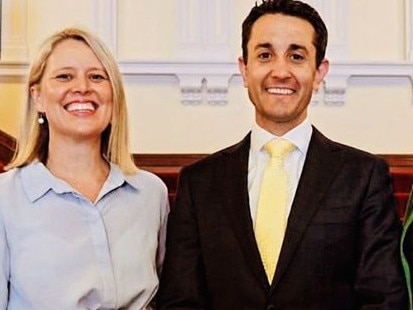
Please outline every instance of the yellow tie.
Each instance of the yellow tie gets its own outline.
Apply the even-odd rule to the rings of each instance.
[[[294,145],[288,141],[283,139],[276,139],[269,142],[265,145],[265,149],[270,155],[270,159],[268,164],[264,171],[263,175],[258,203],[255,231],[256,238],[261,257],[270,284],[274,275],[284,236],[286,225],[286,220],[288,196],[290,188],[288,175],[284,166],[284,160],[289,153],[294,149]]]

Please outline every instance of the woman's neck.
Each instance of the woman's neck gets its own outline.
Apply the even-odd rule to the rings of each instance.
[[[103,157],[100,151],[100,143],[95,143],[93,144],[79,144],[63,147],[56,145],[50,145],[47,159],[46,166],[54,176],[63,180],[66,182],[92,202],[95,202],[102,187],[108,176],[110,168],[108,163]]]

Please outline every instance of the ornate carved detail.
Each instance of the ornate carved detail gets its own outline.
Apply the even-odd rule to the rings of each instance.
[[[202,103],[203,101],[202,87],[193,87],[183,86],[185,87],[181,87],[181,100],[182,104],[187,105],[198,105]]]
[[[227,97],[230,77],[234,74],[232,66],[223,66],[220,68],[216,67],[216,74],[209,72],[209,68],[203,64],[193,71],[198,70],[198,73],[194,72],[188,74],[188,68],[186,68],[186,73],[182,74],[177,74],[182,95],[181,102],[184,104],[197,105],[206,102],[211,105],[220,105],[227,104],[228,99]]]
[[[239,76],[237,65],[230,61],[231,0],[205,1],[177,0],[178,14],[184,14],[186,18],[180,18],[179,54],[181,58],[171,62],[119,61],[123,75],[134,78],[150,79],[155,85],[160,79],[164,84],[165,80],[175,84],[178,77],[182,97],[180,101],[184,104],[202,104],[219,105],[227,103],[228,85],[230,79]],[[368,79],[372,77],[409,77],[413,84],[413,41],[412,37],[413,27],[413,0],[405,0],[406,56],[407,63],[343,63],[347,56],[347,35],[345,27],[340,27],[348,14],[348,5],[346,1],[336,0],[312,0],[308,2],[318,9],[329,26],[330,40],[328,56],[332,61],[330,73],[326,77],[324,88],[314,94],[311,104],[315,106],[323,101],[326,105],[339,106],[345,104],[348,78],[358,76]],[[3,0],[2,58],[0,64],[0,80],[14,79],[20,81],[25,78],[28,70],[27,59],[27,0]],[[93,0],[94,7],[93,24],[94,30],[101,36],[116,55],[117,49],[117,20],[118,10],[117,1],[109,0]]]
[[[228,98],[227,99],[228,91],[226,87],[221,87],[223,88],[209,88],[207,91],[207,102],[212,105],[223,105],[227,104]]]
[[[340,106],[345,104],[345,98],[346,92],[348,75],[331,75],[326,78],[324,85],[324,101],[326,105]]]
[[[235,63],[224,62],[220,63],[196,62],[157,62],[135,61],[120,61],[119,64],[122,74],[137,81],[150,81],[155,84],[160,81],[164,83],[176,84],[178,78],[179,85],[182,95],[182,104],[200,104],[207,101],[210,105],[218,104],[226,104],[229,84],[230,80],[240,83],[238,67]],[[412,84],[413,93],[413,62],[396,62],[392,63],[331,63],[329,72],[326,77],[324,87],[313,97],[312,106],[323,102],[328,105],[337,106],[345,104],[348,81],[351,77],[360,77],[367,80],[378,77],[409,78]],[[0,78],[11,77],[23,79],[28,71],[28,64],[24,63],[0,62]]]

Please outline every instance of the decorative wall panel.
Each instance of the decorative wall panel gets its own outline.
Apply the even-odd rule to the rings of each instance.
[[[122,72],[127,76],[146,78],[156,83],[156,76],[162,77],[162,82],[168,81],[175,83],[179,80],[183,104],[200,104],[221,105],[227,103],[227,94],[230,81],[241,81],[235,60],[231,59],[229,40],[231,29],[233,0],[175,0],[178,7],[179,34],[178,55],[176,61],[142,61],[138,59],[131,61],[118,61]],[[345,24],[349,17],[348,0],[307,0],[310,4],[317,8],[328,25],[330,36],[330,41],[327,53],[331,63],[330,71],[325,80],[323,88],[314,96],[312,104],[316,105],[322,102],[326,104],[339,106],[345,104],[349,78],[359,76],[369,79],[371,77],[407,77],[413,82],[413,0],[404,0],[405,24],[405,61],[382,63],[352,63],[348,61],[348,41]],[[23,77],[27,72],[27,0],[2,0],[2,26],[0,70],[0,77]],[[92,0],[94,8],[92,15],[95,31],[103,38],[116,56],[117,50],[117,21],[118,17],[117,0]]]
[[[28,56],[26,31],[27,27],[26,23],[27,17],[27,0],[2,0],[2,11],[1,9],[2,17],[1,21],[2,25],[1,48],[2,46],[1,57],[1,62],[26,62]]]

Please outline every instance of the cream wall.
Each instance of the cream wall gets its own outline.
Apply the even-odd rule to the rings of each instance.
[[[47,0],[3,0],[3,39],[0,72],[0,128],[13,135],[17,135],[19,114],[24,100],[24,79],[28,63],[42,40],[52,32],[65,26],[80,25],[90,29],[101,35],[111,48],[119,61],[124,77],[129,109],[132,151],[136,153],[209,153],[239,140],[249,129],[253,120],[253,110],[237,73],[236,60],[240,53],[240,24],[255,0],[179,0],[157,1],[129,0],[73,0],[69,1]],[[412,0],[314,0],[309,2],[327,11],[325,18],[329,20],[332,66],[330,80],[326,80],[326,92],[337,89],[346,93],[335,104],[322,99],[310,106],[310,120],[329,137],[377,153],[413,153],[413,125],[412,66],[410,34],[412,24],[409,18]],[[200,103],[182,103],[183,89],[200,90],[202,95]],[[209,92],[223,96],[225,103],[212,104],[207,100]],[[204,20],[205,15],[218,16],[217,20]],[[200,82],[206,78],[207,87]],[[343,6],[349,11],[341,12]]]

